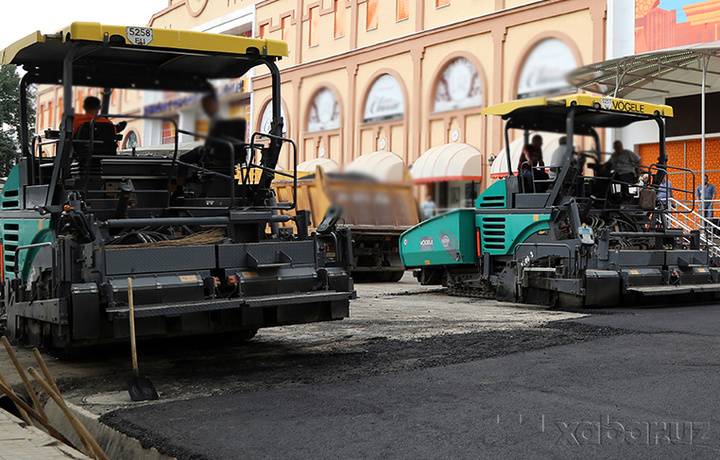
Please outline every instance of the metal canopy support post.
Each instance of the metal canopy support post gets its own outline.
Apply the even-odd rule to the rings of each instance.
[[[705,218],[705,187],[706,151],[706,80],[707,68],[709,61],[709,56],[703,53],[701,62],[702,66],[701,102],[701,186],[700,184],[701,192],[701,215]],[[705,228],[706,224],[701,227]]]
[[[31,151],[28,138],[28,116],[27,93],[28,81],[25,77],[30,74],[26,74],[22,79],[20,83],[20,132],[21,154],[26,158],[27,164],[27,185],[34,185],[33,180],[33,174],[34,168],[33,164],[34,158],[34,152]]]
[[[508,175],[510,176],[514,175],[512,169],[512,164],[511,166],[512,161],[511,156],[509,138],[509,125],[506,123],[504,131],[505,144],[506,158],[507,163]],[[520,173],[518,170],[518,175]]]

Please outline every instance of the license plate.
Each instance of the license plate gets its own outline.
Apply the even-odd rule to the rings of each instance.
[[[127,38],[132,44],[139,45],[147,45],[151,43],[153,39],[153,28],[133,27],[126,27],[126,34]]]

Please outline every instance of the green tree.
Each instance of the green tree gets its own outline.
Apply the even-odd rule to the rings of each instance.
[[[21,76],[17,73],[15,65],[0,66],[0,176],[6,176],[20,155],[20,99],[19,97]],[[29,137],[32,136],[35,116],[34,92],[31,87],[28,93],[28,119],[30,126],[26,127]]]

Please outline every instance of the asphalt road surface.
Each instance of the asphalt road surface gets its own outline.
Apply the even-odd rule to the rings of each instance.
[[[60,388],[69,399],[102,416],[103,422],[180,459],[307,458],[546,458],[550,459],[603,458],[720,458],[718,386],[720,306],[681,306],[669,308],[567,312],[447,296],[436,290],[419,287],[409,276],[398,284],[358,285],[360,298],[352,303],[350,320],[264,330],[246,344],[189,341],[170,345],[141,344],[141,373],[151,378],[162,395],[158,402],[130,404],[124,384],[130,373],[129,359],[122,353],[51,362],[52,372],[60,374]]]
[[[302,379],[238,391],[108,412],[104,420],[180,458],[489,458],[720,458],[718,386],[720,306],[694,306],[676,308],[609,311],[521,327],[440,333],[407,340],[376,338],[352,351],[317,353],[310,362],[302,358],[295,365],[312,370],[292,372]],[[428,295],[435,302],[459,302],[432,293],[401,297],[403,302],[420,302]],[[517,309],[519,315],[537,310]]]

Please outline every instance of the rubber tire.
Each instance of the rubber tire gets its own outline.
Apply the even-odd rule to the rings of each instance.
[[[240,331],[235,334],[235,338],[236,340],[245,341],[250,340],[254,338],[258,331],[258,329],[252,329],[250,330],[244,330]]]

